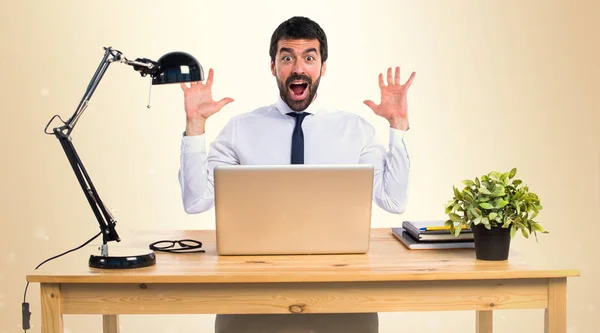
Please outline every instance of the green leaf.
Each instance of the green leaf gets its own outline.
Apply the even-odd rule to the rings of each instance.
[[[454,225],[453,221],[449,220],[446,220],[444,223],[445,226],[449,227],[451,233],[454,229]]]
[[[488,195],[489,195],[493,194],[484,186],[480,186],[478,189],[480,193]]]
[[[511,227],[510,233],[510,237],[513,238],[515,236],[516,230],[516,228],[517,230],[516,225],[513,224]]]
[[[462,205],[458,203],[454,205],[452,209],[452,210],[456,212],[457,210],[458,212],[461,207],[462,209]]]
[[[455,186],[453,186],[454,196],[455,194],[456,199],[461,200],[462,200],[462,196],[461,194]]]
[[[475,180],[476,187],[480,187],[481,186],[480,179],[479,181],[478,177],[476,177]]]
[[[514,206],[517,212],[517,214],[520,214],[521,212],[521,205],[522,205],[521,201],[517,200],[514,202]]]
[[[475,183],[473,181],[469,180],[464,180],[461,182],[465,185],[470,187],[471,186],[475,186]]]
[[[491,194],[492,196],[497,197],[504,196],[505,194],[505,190],[504,186],[498,184],[496,186]]]
[[[531,223],[531,227],[532,226],[534,230],[544,233],[548,233],[542,226],[537,223],[532,221]]]
[[[462,219],[461,218],[458,214],[452,213],[450,213],[449,216],[451,221],[459,223],[462,223]]]
[[[509,172],[509,179],[515,178],[514,177],[516,174],[517,170],[518,169],[514,168]]]
[[[532,215],[531,214],[530,219],[533,219],[537,217],[538,213],[539,212],[534,211]]]
[[[463,200],[466,202],[472,202],[475,198],[472,192],[468,189],[468,188],[464,190],[462,194]]]
[[[529,235],[526,228],[522,228],[521,231],[522,235],[526,238],[529,238]]]
[[[455,231],[454,232],[454,236],[457,237],[459,235],[462,228],[462,224],[458,224],[456,227]]]
[[[508,183],[508,173],[503,173],[500,178],[501,182],[505,185],[509,184]]]
[[[453,211],[454,207],[456,207],[456,205],[459,205],[460,207],[460,204],[454,202],[456,201],[452,200],[445,205],[445,214],[447,214]]]
[[[490,225],[490,221],[489,221],[488,217],[483,217],[482,219],[482,223],[487,226],[489,226]]]
[[[487,202],[483,202],[479,204],[480,207],[486,209],[493,209],[494,207],[493,205]]]
[[[517,180],[513,180],[512,184],[516,187],[518,187],[521,183],[522,185],[522,180],[516,179]]]
[[[500,209],[504,208],[505,206],[509,204],[509,201],[501,199],[499,199],[495,204],[495,208]]]
[[[489,217],[490,220],[495,220],[498,215],[496,212],[491,212],[488,217]]]

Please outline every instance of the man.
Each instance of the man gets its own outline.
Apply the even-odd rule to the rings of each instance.
[[[391,213],[401,213],[405,210],[410,162],[402,137],[409,127],[407,112],[407,92],[415,76],[414,71],[405,84],[400,84],[400,67],[387,69],[387,85],[382,74],[378,76],[381,91],[381,101],[379,105],[369,100],[363,101],[367,106],[390,123],[389,151],[375,143],[375,129],[362,118],[352,113],[324,108],[318,105],[317,92],[321,76],[325,75],[328,52],[326,35],[317,23],[305,17],[293,17],[279,25],[272,35],[270,47],[271,71],[276,80],[280,96],[274,104],[232,118],[217,136],[207,155],[205,137],[205,125],[208,118],[234,100],[228,97],[214,102],[211,91],[214,71],[210,68],[206,83],[194,82],[189,86],[182,84],[186,116],[186,129],[182,142],[179,178],[185,212],[198,213],[209,210],[214,204],[213,168],[220,164],[353,164],[360,163],[371,164],[375,167],[373,199],[378,206]],[[321,333],[320,328],[349,332],[377,332],[377,314],[342,315],[312,316],[277,315],[264,322],[265,316],[218,316],[217,329],[234,332],[264,324],[284,331],[287,324]],[[292,325],[291,320],[302,320]],[[263,328],[256,327],[257,331],[263,332]]]

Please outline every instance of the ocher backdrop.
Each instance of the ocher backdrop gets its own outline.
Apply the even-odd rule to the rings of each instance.
[[[207,134],[210,143],[231,116],[274,102],[277,95],[276,84],[269,70],[268,46],[271,34],[280,22],[294,15],[306,15],[320,23],[328,35],[331,49],[327,75],[322,80],[319,97],[327,104],[362,115],[377,127],[381,141],[387,143],[387,124],[361,103],[365,99],[380,100],[376,76],[390,66],[401,65],[405,81],[412,70],[418,73],[409,94],[411,129],[406,137],[412,161],[409,207],[403,216],[388,214],[374,207],[373,227],[399,226],[404,219],[444,219],[443,206],[461,180],[494,170],[505,171],[517,166],[519,176],[541,197],[544,208],[538,220],[551,232],[538,240],[515,238],[512,249],[546,265],[563,264],[580,269],[583,275],[568,282],[568,333],[597,332],[596,319],[599,314],[598,219],[600,175],[598,78],[600,3],[591,1],[475,1],[332,1],[310,2],[274,1],[59,1],[3,1],[0,5],[0,106],[3,122],[0,141],[2,156],[1,188],[0,297],[0,333],[20,332],[20,307],[26,275],[42,260],[78,245],[97,232],[96,222],[56,138],[43,134],[43,128],[55,113],[66,119],[72,114],[101,58],[104,46],[114,46],[130,58],[144,57],[156,59],[168,51],[182,50],[195,55],[206,69],[215,68],[214,98],[229,96],[236,100],[208,121]],[[181,134],[185,126],[181,91],[178,86],[153,87],[151,109],[146,108],[149,83],[126,65],[111,66],[73,134],[74,142],[104,201],[116,216],[123,236],[136,229],[214,229],[214,211],[199,215],[188,215],[183,212],[177,178]],[[415,331],[424,332],[466,332],[474,330],[474,313],[469,312],[381,313],[381,332]],[[121,316],[122,332],[211,332],[214,316]],[[496,311],[495,326],[497,332],[543,332],[543,311]],[[67,332],[101,332],[101,316],[64,317]],[[28,296],[33,312],[31,332],[40,332],[39,285],[31,285]]]

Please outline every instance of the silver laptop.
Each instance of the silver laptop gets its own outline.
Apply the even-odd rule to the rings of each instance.
[[[373,165],[251,165],[217,166],[214,171],[217,251],[221,255],[331,254],[366,253],[369,248],[373,184]]]

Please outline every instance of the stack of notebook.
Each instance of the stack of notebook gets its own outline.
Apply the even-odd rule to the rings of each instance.
[[[409,249],[443,249],[466,248],[474,248],[473,234],[471,229],[462,229],[458,236],[451,234],[448,227],[444,226],[444,221],[404,221],[401,227],[392,227],[392,233],[397,239]]]

